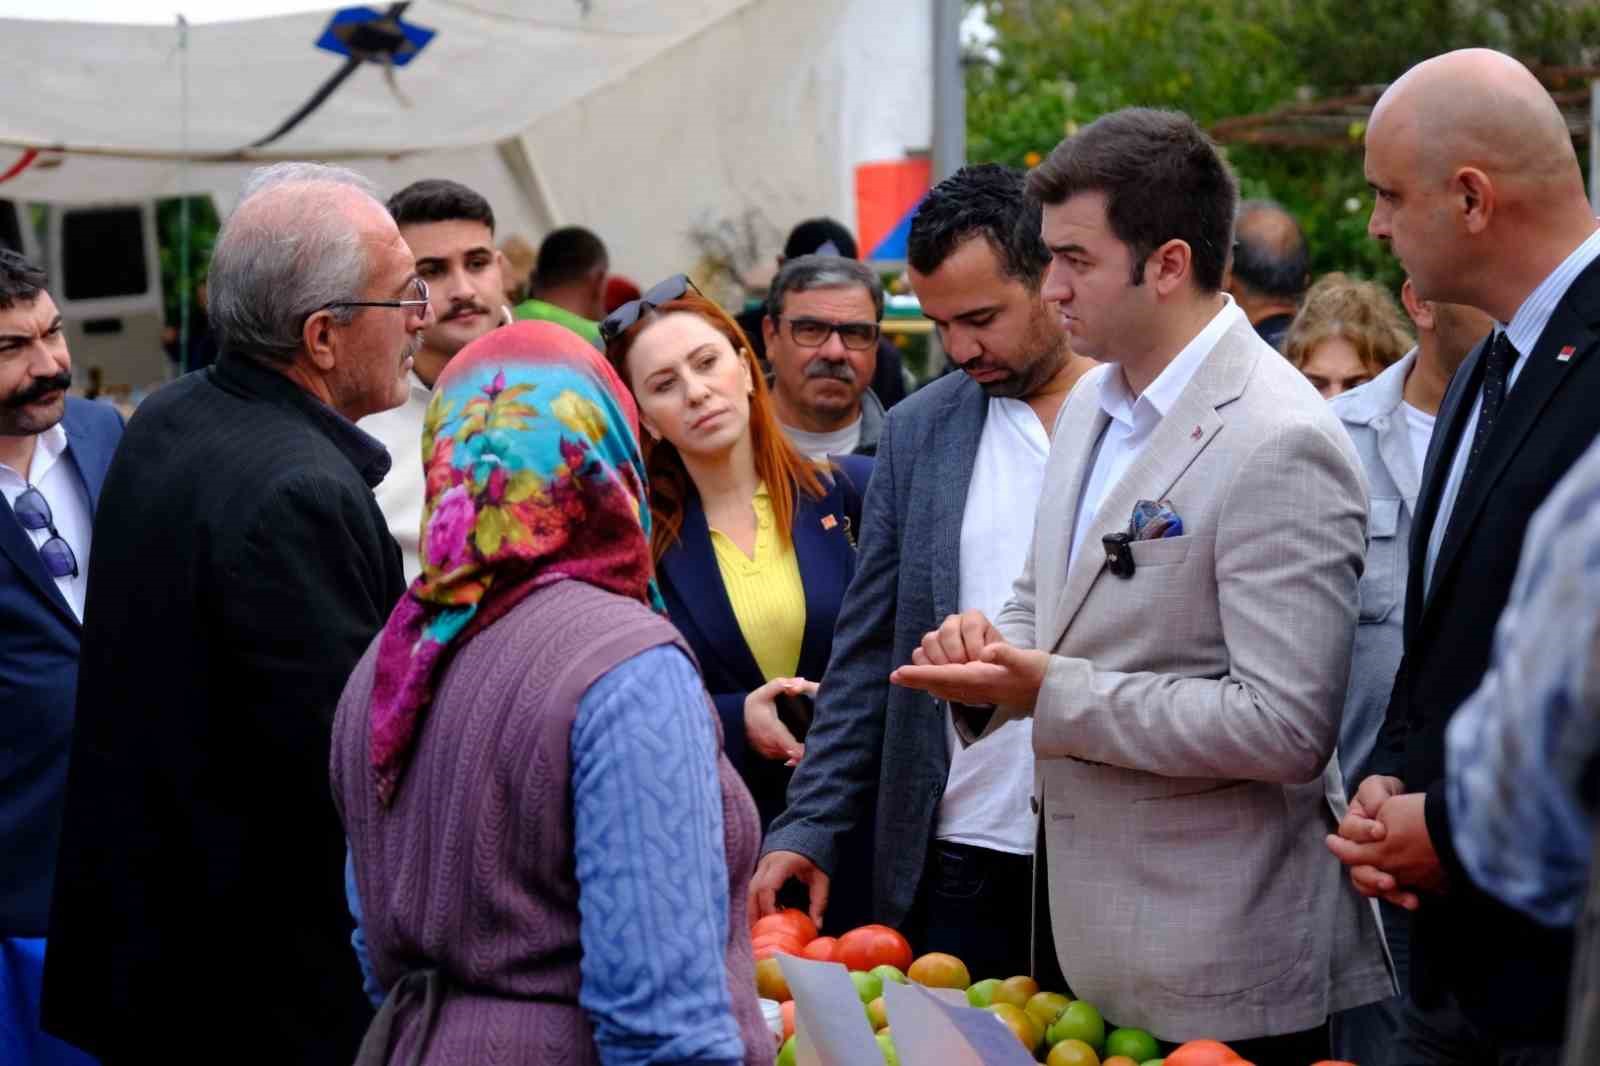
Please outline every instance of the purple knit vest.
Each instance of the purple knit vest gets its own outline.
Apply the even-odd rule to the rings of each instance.
[[[576,581],[563,581],[534,593],[460,648],[442,677],[391,809],[378,805],[369,759],[368,720],[377,644],[368,649],[344,690],[335,727],[331,767],[334,795],[350,838],[369,951],[379,980],[389,988],[409,972],[437,968],[448,988],[426,1046],[425,1063],[586,1064],[598,1062],[590,1024],[578,1003],[580,946],[570,787],[570,735],[582,694],[612,667],[651,647],[672,643],[691,654],[672,625],[639,603]],[[725,971],[749,1066],[771,1064],[774,1046],[756,1002],[751,944],[743,912],[760,838],[756,807],[725,756],[719,756],[729,880],[730,919]],[[425,1027],[419,1010],[400,1015],[389,1061],[411,1063]]]

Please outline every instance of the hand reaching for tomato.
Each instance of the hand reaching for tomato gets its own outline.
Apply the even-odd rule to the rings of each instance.
[[[778,892],[789,879],[799,880],[807,886],[809,897],[809,917],[817,928],[821,929],[828,898],[830,877],[805,856],[794,852],[778,850],[763,855],[751,880],[748,903],[749,921],[753,925],[765,916],[779,912],[776,900]]]
[[[787,766],[796,766],[805,749],[779,717],[776,700],[781,695],[801,695],[814,698],[818,690],[818,683],[801,678],[775,678],[748,694],[744,704],[744,716],[747,740],[750,746],[765,758],[776,760],[783,759]]]

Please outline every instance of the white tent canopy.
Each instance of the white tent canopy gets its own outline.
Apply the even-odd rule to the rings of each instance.
[[[260,159],[336,159],[369,173],[387,192],[422,175],[452,177],[479,188],[495,205],[502,229],[534,240],[555,224],[582,223],[598,231],[612,249],[613,267],[646,282],[694,262],[690,228],[751,219],[762,240],[775,241],[801,217],[826,212],[854,224],[853,167],[929,146],[931,25],[924,0],[415,0],[401,18],[435,34],[404,67],[364,61],[316,110],[281,138],[258,149],[248,148],[294,115],[347,61],[317,46],[334,9],[270,14],[309,6],[284,0],[194,3],[183,50],[177,25],[132,21],[164,18],[171,5],[118,1],[118,21],[78,22],[84,0],[62,0],[52,7],[53,21],[0,17],[0,90],[12,104],[0,118],[0,172],[33,148],[44,154],[0,187],[0,195],[21,200],[88,201],[210,192],[227,208],[243,172]],[[184,123],[182,83],[186,64],[190,106]],[[202,21],[232,12],[272,17]]]

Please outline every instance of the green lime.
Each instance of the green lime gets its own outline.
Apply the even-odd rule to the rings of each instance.
[[[1105,1048],[1106,1056],[1123,1055],[1141,1064],[1160,1055],[1159,1045],[1154,1037],[1147,1031],[1136,1028],[1119,1028],[1112,1031],[1106,1038]]]
[[[1069,1004],[1047,1031],[1046,1038],[1051,1045],[1070,1039],[1080,1040],[1094,1048],[1097,1053],[1104,1048],[1105,1040],[1105,1026],[1100,1012],[1091,1004],[1080,999]]]

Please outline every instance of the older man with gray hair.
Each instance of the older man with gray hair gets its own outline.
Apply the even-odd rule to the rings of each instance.
[[[877,346],[884,305],[883,287],[873,270],[854,260],[830,255],[808,255],[786,260],[771,284],[762,326],[778,418],[787,436],[802,453],[816,459],[845,454],[874,455],[884,419],[884,407],[869,387],[876,368]]]
[[[153,1061],[348,1064],[371,1017],[349,940],[342,876],[345,844],[327,784],[332,715],[347,675],[404,590],[400,556],[371,491],[390,467],[385,448],[355,426],[356,419],[400,404],[428,314],[428,294],[393,220],[362,177],[340,168],[287,163],[255,172],[218,238],[209,277],[211,319],[222,349],[216,365],[157,391],[128,429],[101,493],[84,628],[77,713],[43,993],[43,1027],[111,1063]]]

